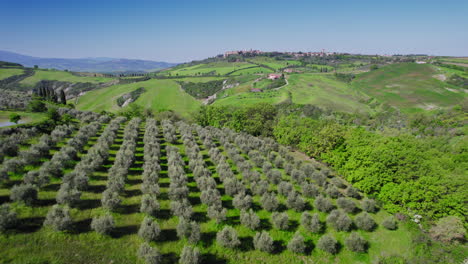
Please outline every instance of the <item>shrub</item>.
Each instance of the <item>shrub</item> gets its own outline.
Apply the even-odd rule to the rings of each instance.
[[[200,227],[198,223],[194,221],[190,222],[189,220],[184,218],[180,218],[177,227],[177,235],[180,239],[185,238],[187,238],[189,242],[194,244],[198,242],[200,239]]]
[[[98,233],[103,235],[107,235],[110,234],[115,225],[115,223],[112,215],[108,214],[105,215],[100,217],[93,217],[91,224],[91,228]]]
[[[257,232],[254,237],[253,241],[255,249],[266,252],[272,252],[274,248],[273,244],[273,240],[266,230],[261,232]]]
[[[337,199],[337,203],[338,207],[342,209],[346,212],[348,213],[352,213],[355,212],[357,208],[356,207],[355,203],[351,200],[347,199],[343,197],[341,197]]]
[[[241,224],[253,230],[257,229],[259,227],[260,223],[260,219],[256,213],[251,209],[248,211],[242,210],[240,216],[240,220]]]
[[[56,199],[57,203],[62,204],[66,204],[70,206],[76,205],[78,201],[79,201],[81,196],[81,192],[71,187],[71,185],[67,183],[63,183],[60,188],[57,194]]]
[[[362,204],[362,209],[367,212],[372,213],[376,212],[377,210],[377,208],[375,200],[366,198],[361,202]]]
[[[103,192],[103,197],[102,195],[101,202],[103,207],[112,211],[114,211],[120,205],[121,201],[121,200],[118,193],[109,189],[108,189]]]
[[[218,224],[219,224],[227,219],[226,218],[227,210],[221,206],[209,206],[208,209],[207,214],[210,219],[215,219],[217,223]]]
[[[316,213],[313,215],[312,215],[308,212],[304,212],[301,216],[301,225],[306,229],[311,232],[315,233],[319,233],[322,231],[323,225],[320,220],[319,217],[320,216]]]
[[[352,186],[350,186],[345,190],[346,196],[354,198],[359,199],[361,198],[361,194],[360,196],[358,189],[357,189]]]
[[[225,226],[222,230],[218,232],[216,237],[217,243],[224,247],[231,248],[235,248],[240,245],[240,241],[239,241],[237,233],[235,229],[229,226]]]
[[[266,173],[268,181],[273,184],[277,184],[281,182],[282,176],[281,172],[278,170],[270,170],[267,172]]]
[[[299,232],[296,232],[292,239],[291,239],[287,245],[288,250],[289,250],[295,253],[304,253],[305,251],[306,246],[304,238]]]
[[[170,204],[171,210],[173,215],[175,216],[187,218],[187,219],[190,218],[193,213],[192,207],[189,201],[185,199],[184,199],[180,201],[172,201]]]
[[[0,233],[4,232],[7,229],[12,227],[16,224],[17,220],[17,214],[10,209],[10,205],[8,204],[2,204],[0,207]]]
[[[289,217],[287,213],[285,212],[281,213],[275,212],[272,215],[272,222],[275,228],[283,230],[287,230],[289,227]]]
[[[141,244],[141,245],[138,251],[138,256],[143,259],[144,259],[147,264],[156,264],[161,263],[161,256],[159,252],[156,248],[151,247],[148,243],[144,242],[146,243]]]
[[[328,215],[327,219],[327,223],[332,226],[338,231],[349,231],[351,228],[353,223],[351,219],[347,214],[340,210],[334,210]]]
[[[244,194],[246,193],[239,193],[234,197],[233,202],[234,207],[240,210],[246,210],[250,208],[252,203],[252,197],[249,195]]]
[[[57,204],[56,203],[48,212],[46,218],[44,222],[44,226],[49,226],[53,228],[54,230],[59,231],[63,231],[68,230],[71,228],[72,224],[72,219],[71,219],[68,207],[64,207]]]
[[[294,191],[290,193],[289,192],[286,203],[288,207],[289,208],[299,212],[303,210],[305,206],[305,202],[303,198],[300,195],[300,194]]]
[[[278,188],[278,193],[283,196],[288,196],[288,194],[292,192],[294,188],[292,184],[289,182],[283,181],[279,183]]]
[[[327,186],[325,193],[326,191],[327,195],[331,197],[332,198],[337,198],[341,196],[341,194],[339,190],[333,185],[328,185],[328,188]]]
[[[394,217],[392,216],[388,216],[382,223],[382,224],[386,229],[391,230],[396,230],[398,226],[398,225]]]
[[[371,231],[375,228],[376,224],[372,217],[368,214],[369,213],[364,212],[362,213],[361,213],[355,217],[355,223],[357,227],[363,230],[367,231]]]
[[[322,250],[331,254],[336,254],[338,251],[338,244],[335,238],[334,238],[330,235],[324,235],[318,240],[317,247]]]
[[[310,183],[306,183],[302,185],[302,192],[305,197],[315,197],[319,194],[319,190],[315,184]]]
[[[159,211],[160,207],[160,206],[157,200],[156,196],[148,194],[144,194],[142,197],[140,209],[140,212],[145,213],[149,215],[155,216],[158,211]]]
[[[367,241],[360,235],[356,232],[352,232],[351,235],[346,238],[345,243],[346,247],[350,250],[354,252],[365,252],[367,248]]]
[[[269,187],[269,183],[268,182],[264,180],[261,180],[257,182],[253,182],[251,185],[251,188],[254,194],[259,195],[263,195],[267,192],[268,192]]]
[[[431,227],[430,233],[432,237],[443,242],[464,241],[465,239],[466,230],[463,225],[463,222],[458,217],[454,216],[450,216],[439,219],[435,226]]]
[[[21,184],[19,185],[15,185],[11,190],[10,198],[12,201],[25,203],[27,205],[32,205],[35,200],[37,200],[38,192],[36,187],[30,184]]]
[[[198,264],[200,261],[201,255],[199,249],[195,247],[188,246],[184,246],[179,261],[180,264]]]
[[[138,235],[146,241],[152,241],[156,240],[159,236],[161,231],[159,226],[158,223],[151,218],[149,217],[145,217],[140,226],[140,228],[138,232]]]
[[[322,196],[318,196],[315,200],[314,202],[314,206],[320,211],[323,212],[327,212],[331,211],[334,207],[330,200],[329,199]]]
[[[264,193],[261,199],[261,203],[263,208],[268,211],[272,212],[276,210],[278,208],[279,204],[279,203],[274,193],[270,193],[266,192],[267,193]]]

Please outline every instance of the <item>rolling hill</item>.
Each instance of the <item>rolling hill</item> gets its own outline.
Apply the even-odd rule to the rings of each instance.
[[[37,64],[41,68],[49,69],[66,70],[84,72],[100,72],[104,73],[121,72],[146,72],[171,67],[176,65],[176,63],[161,62],[145,60],[110,58],[80,58],[76,59],[56,58],[42,58],[24,55],[6,51],[0,51],[0,61],[6,61],[18,63],[28,67],[32,67]]]

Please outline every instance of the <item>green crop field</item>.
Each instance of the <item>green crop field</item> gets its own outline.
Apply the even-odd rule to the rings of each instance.
[[[55,80],[59,81],[76,83],[80,82],[101,83],[107,82],[112,80],[112,78],[100,77],[83,77],[74,75],[70,72],[51,70],[35,70],[34,75],[25,79],[20,82],[20,84],[27,85],[34,85],[42,80]]]
[[[13,68],[10,69],[6,68],[0,68],[0,80],[7,78],[11,76],[18,75],[22,74],[24,71],[25,70]]]
[[[466,93],[460,88],[449,84],[441,80],[437,79],[438,75],[444,73],[437,70],[435,66],[426,64],[406,63],[389,65],[373,71],[361,74],[352,82],[352,86],[357,90],[362,91],[381,102],[398,108],[404,111],[415,111],[423,109],[429,110],[444,107],[448,107],[461,102],[466,98]]]
[[[112,86],[91,91],[80,97],[78,101],[77,108],[81,110],[96,111],[101,111],[103,110],[115,112],[120,109],[117,104],[117,98],[140,87],[144,87],[146,90],[135,102],[135,103],[144,107],[152,109],[156,111],[171,110],[175,111],[185,116],[196,110],[200,103],[195,99],[183,91],[175,81],[171,80],[157,80],[153,79],[147,81],[129,84]]]

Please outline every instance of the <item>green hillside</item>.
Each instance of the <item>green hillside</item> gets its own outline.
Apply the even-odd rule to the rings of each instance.
[[[25,79],[20,82],[20,84],[33,86],[37,83],[42,80],[55,80],[59,81],[76,83],[81,82],[99,83],[111,81],[113,78],[97,77],[85,77],[74,75],[69,72],[53,70],[35,70],[34,75]]]
[[[14,68],[0,68],[0,80],[16,75],[19,75],[23,73],[23,71],[22,69]]]
[[[77,105],[77,109],[91,111],[100,111],[104,110],[114,112],[120,111],[120,109],[117,104],[117,98],[140,87],[144,87],[147,90],[133,103],[135,103],[145,108],[149,108],[156,111],[171,110],[175,111],[185,116],[196,110],[200,103],[182,90],[176,82],[171,80],[160,80],[152,79],[147,81],[129,84],[112,86],[91,91],[80,97]]]
[[[443,71],[438,71],[436,67],[428,64],[404,63],[389,65],[376,70],[361,74],[352,82],[352,86],[357,90],[362,91],[372,97],[376,98],[379,102],[388,104],[407,112],[425,110],[430,110],[454,105],[460,103],[466,97],[466,93],[459,87],[455,86],[443,81],[446,77]]]

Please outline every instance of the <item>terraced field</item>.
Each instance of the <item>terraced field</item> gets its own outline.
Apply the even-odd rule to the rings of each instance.
[[[375,209],[373,201],[366,198],[324,166],[314,162],[300,160],[272,141],[239,134],[226,129],[222,130],[166,121],[158,125],[153,119],[146,122],[136,119],[127,122],[121,118],[110,121],[102,119],[79,127],[57,127],[49,138],[26,142],[17,156],[7,157],[1,168],[2,175],[6,171],[7,175],[0,190],[1,204],[11,203],[10,209],[18,214],[19,222],[0,235],[0,262],[14,263],[143,263],[157,258],[164,263],[175,263],[184,252],[191,251],[203,263],[356,263],[375,263],[379,257],[397,254],[411,255],[410,246],[413,227],[410,222],[398,222],[395,230],[388,230],[382,226],[391,216],[382,210]],[[47,151],[40,159],[25,160],[30,149],[42,146],[46,141]],[[23,164],[14,171],[9,171],[11,160],[18,160]],[[95,224],[105,216],[115,224]],[[358,244],[350,244],[351,235],[360,237]],[[31,190],[38,190],[37,198]],[[138,250],[145,244],[145,251]],[[21,192],[21,187],[30,190]]]

